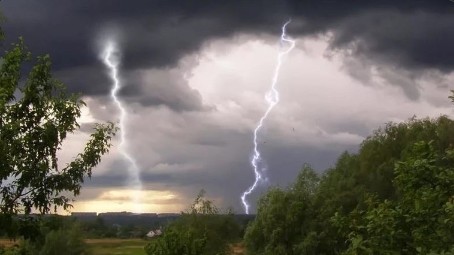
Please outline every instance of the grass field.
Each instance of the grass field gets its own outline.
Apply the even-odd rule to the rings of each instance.
[[[85,240],[88,245],[92,255],[146,255],[144,248],[148,241],[140,239],[87,239]],[[231,255],[240,255],[244,254],[244,247],[241,243],[231,244],[232,251]],[[0,239],[0,246],[4,246],[8,247],[14,245],[14,242],[6,239]]]
[[[144,248],[148,241],[140,239],[87,239],[85,240],[88,245],[92,255],[146,255]],[[15,242],[7,239],[0,239],[0,246],[7,247],[13,246]]]
[[[88,244],[89,248],[93,255],[146,255],[145,250],[144,252],[144,247],[147,243],[147,241],[140,239],[87,239],[86,242]]]

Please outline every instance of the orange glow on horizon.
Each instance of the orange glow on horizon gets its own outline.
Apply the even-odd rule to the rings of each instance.
[[[185,209],[187,205],[181,201],[178,195],[170,191],[144,190],[140,191],[134,190],[127,190],[116,189],[114,190],[108,190],[101,192],[99,196],[92,200],[76,200],[73,204],[73,208],[67,212],[59,210],[58,214],[70,214],[70,212],[95,212],[99,213],[110,212],[120,212],[124,211],[136,213],[178,213]],[[138,195],[143,197],[141,206],[138,206],[143,210],[140,212],[134,211],[134,208],[139,208],[134,202],[133,196]]]

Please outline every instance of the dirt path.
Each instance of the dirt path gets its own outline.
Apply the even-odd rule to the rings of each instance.
[[[241,243],[235,243],[237,244],[232,244],[231,247],[231,251],[232,251],[231,255],[244,255],[245,253],[245,249],[243,244]]]
[[[0,246],[9,247],[13,246],[15,244],[19,242],[7,239],[0,239]]]

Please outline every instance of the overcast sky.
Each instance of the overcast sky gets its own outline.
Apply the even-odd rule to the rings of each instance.
[[[121,75],[122,87],[119,95],[128,113],[126,125],[127,148],[139,164],[143,186],[143,212],[176,212],[186,209],[201,188],[222,207],[232,206],[239,213],[243,212],[239,196],[252,184],[254,176],[250,163],[253,130],[267,107],[264,95],[270,87],[279,47],[280,28],[291,17],[287,32],[296,42],[296,48],[285,58],[277,85],[281,101],[271,112],[260,135],[259,148],[262,152],[268,181],[249,197],[254,212],[257,198],[270,185],[288,186],[305,162],[321,173],[333,164],[343,150],[355,151],[363,139],[384,123],[404,121],[413,116],[422,117],[452,116],[454,108],[447,97],[454,84],[454,2],[447,0],[415,0],[391,1],[387,0],[249,1],[236,0],[222,1],[169,0],[105,1],[95,0],[73,1],[49,0],[4,0],[0,4],[5,21],[1,24],[6,35],[3,49],[22,36],[34,56],[47,53],[52,57],[54,75],[65,82],[71,92],[80,93],[88,105],[81,120],[83,128],[69,138],[61,154],[61,161],[68,162],[82,149],[95,122],[118,121],[119,111],[109,96],[112,83],[100,56],[107,38],[114,38],[121,52]],[[128,165],[115,145],[94,172],[93,178],[87,181],[73,211],[134,211],[130,195],[134,193],[128,186]]]

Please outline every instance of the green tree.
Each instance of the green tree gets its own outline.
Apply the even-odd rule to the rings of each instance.
[[[430,252],[441,253],[449,251],[449,242],[453,242],[448,230],[454,228],[451,224],[451,205],[447,202],[452,200],[449,172],[453,162],[451,155],[454,147],[454,121],[445,116],[434,119],[419,119],[413,118],[403,123],[389,123],[383,128],[377,130],[361,144],[357,153],[343,153],[338,159],[335,165],[324,173],[319,180],[301,184],[309,185],[312,195],[299,197],[292,194],[294,187],[287,189],[272,188],[259,202],[257,217],[246,229],[245,242],[250,254],[341,254],[347,250],[353,254],[391,254],[399,249],[410,254],[420,251],[426,254]],[[429,165],[427,157],[433,157],[437,160]],[[412,191],[404,186],[414,182]],[[424,149],[415,150],[415,144]],[[437,233],[429,235],[430,230]],[[424,184],[424,180],[428,182],[434,184]],[[292,211],[293,206],[298,209]]]
[[[39,255],[60,255],[64,250],[64,254],[73,255],[79,255],[88,254],[87,244],[84,241],[82,233],[78,225],[73,223],[69,229],[64,229],[52,230],[46,235],[44,244],[40,251]]]
[[[311,245],[313,241],[310,232],[310,225],[314,216],[312,209],[314,200],[314,196],[318,186],[319,178],[313,170],[309,166],[305,166],[299,174],[295,183],[286,190],[278,188],[273,188],[268,191],[265,196],[260,199],[258,207],[257,217],[247,228],[245,236],[245,242],[249,252],[252,254],[275,255],[298,254],[307,254],[307,246]]]
[[[31,58],[21,39],[20,42],[13,45],[12,49],[3,55],[0,70],[0,216],[1,228],[8,229],[8,224],[12,223],[12,216],[20,212],[29,214],[34,210],[40,213],[44,214],[61,207],[68,210],[71,201],[67,194],[78,195],[85,177],[90,177],[92,168],[99,163],[103,154],[107,153],[111,145],[110,141],[117,130],[111,122],[105,125],[97,124],[83,151],[78,154],[72,162],[62,167],[58,164],[57,152],[62,148],[62,143],[69,134],[75,132],[79,127],[77,120],[81,115],[81,107],[85,104],[75,95],[69,95],[65,92],[64,85],[51,76],[51,62],[49,56],[38,57],[36,62],[25,81],[20,74],[26,64]]]
[[[177,231],[173,228],[169,228],[164,234],[163,236],[149,243],[145,248],[146,253],[149,255],[199,255],[203,254],[206,246],[207,240],[206,236],[198,237],[200,234],[195,232],[191,229],[186,229],[182,231]]]
[[[352,212],[345,220],[336,215],[333,220],[347,225],[351,231],[348,238],[350,245],[345,254],[427,254],[431,252],[446,252],[453,248],[454,238],[454,177],[454,150],[448,150],[442,154],[434,148],[433,142],[418,142],[404,159],[396,164],[394,184],[399,195],[397,199],[393,201],[389,200],[381,201],[372,195],[368,201],[368,208],[363,210],[359,209]]]
[[[347,248],[350,230],[335,224],[330,220],[334,215],[341,216],[347,216],[353,211],[364,210],[369,207],[371,199],[377,203],[387,200],[391,202],[400,199],[400,192],[394,183],[396,178],[395,165],[413,154],[413,148],[414,144],[421,141],[427,143],[431,142],[432,149],[441,155],[454,144],[454,121],[445,116],[434,119],[419,119],[413,118],[403,123],[389,123],[377,130],[369,137],[364,140],[356,154],[348,153],[343,153],[333,167],[325,172],[321,180],[313,210],[317,212],[312,225],[314,238],[318,244],[313,247],[313,254],[338,254]]]
[[[5,254],[30,255],[43,255],[62,254],[77,255],[88,254],[88,247],[84,241],[82,233],[78,224],[71,222],[71,224],[64,224],[67,226],[51,230],[46,226],[47,224],[41,221],[40,233],[34,233],[41,237],[36,240],[30,239],[20,239],[18,243],[12,247],[3,249]]]
[[[204,198],[205,192],[202,190],[188,210],[178,219],[165,228],[163,235],[152,240],[145,248],[148,255],[217,255],[228,254],[229,250],[229,243],[239,239],[240,227],[238,223],[234,218],[232,213],[220,214],[218,209],[212,201]]]

